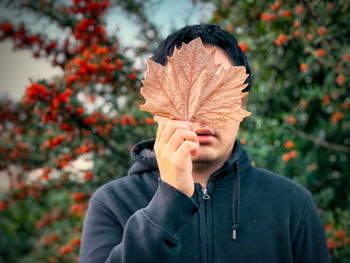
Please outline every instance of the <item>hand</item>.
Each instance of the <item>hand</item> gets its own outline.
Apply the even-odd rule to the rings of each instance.
[[[194,183],[192,175],[192,164],[191,155],[195,156],[199,147],[198,139],[196,133],[190,130],[190,122],[171,120],[167,118],[157,116],[153,119],[159,124],[156,139],[154,146],[161,179],[185,194],[190,197],[192,197],[194,190]]]

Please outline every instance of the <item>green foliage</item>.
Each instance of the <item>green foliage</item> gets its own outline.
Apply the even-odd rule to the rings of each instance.
[[[65,29],[71,30],[63,45],[46,39],[45,32],[35,35],[24,25],[17,25],[11,21],[1,21],[1,39],[11,38],[18,48],[33,50],[34,57],[42,56],[50,58],[63,69],[64,75],[50,80],[40,80],[27,87],[21,102],[1,101],[0,106],[0,122],[1,126],[0,149],[0,168],[9,171],[9,166],[14,165],[20,169],[20,174],[11,176],[11,187],[4,199],[0,201],[0,262],[76,262],[78,258],[82,226],[89,198],[98,187],[110,181],[126,175],[132,161],[130,155],[131,147],[137,142],[154,136],[156,128],[150,115],[137,109],[141,98],[139,93],[141,73],[134,66],[134,61],[124,55],[126,50],[118,46],[118,40],[113,36],[107,36],[102,19],[108,6],[108,1],[88,1],[82,0],[63,7],[50,3],[31,1],[25,3],[15,2],[5,2],[10,7],[25,12],[29,9],[35,12],[37,16],[47,18],[52,23],[58,23]],[[143,4],[132,1],[122,3],[127,11],[134,6],[134,13],[139,16],[147,30],[152,30],[152,24],[146,21],[142,9]],[[73,164],[76,160],[88,162],[80,167]],[[33,171],[37,171],[37,176],[33,176]]]
[[[345,1],[330,3],[319,1],[304,1],[300,4],[278,1],[216,1],[214,14],[211,22],[233,31],[238,40],[247,45],[246,55],[250,63],[254,83],[248,96],[247,108],[253,115],[245,119],[241,126],[239,136],[246,141],[246,148],[257,166],[263,167],[293,179],[311,191],[325,224],[331,224],[345,231],[347,239],[336,242],[336,248],[332,248],[334,262],[348,262],[350,253],[349,236],[350,231],[348,213],[350,201],[350,175],[349,105],[350,101],[349,84],[349,38],[349,4]]]

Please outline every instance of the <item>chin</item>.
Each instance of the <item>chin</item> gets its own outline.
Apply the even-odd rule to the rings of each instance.
[[[198,152],[196,156],[192,157],[192,162],[195,163],[211,162],[216,160],[217,158],[216,159],[213,153],[201,152],[202,151]]]

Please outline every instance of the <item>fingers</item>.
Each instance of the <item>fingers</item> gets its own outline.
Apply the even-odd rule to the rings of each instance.
[[[196,134],[190,130],[176,129],[175,131],[169,140],[168,143],[169,150],[176,151],[177,151],[180,146],[186,141],[191,141],[195,143],[195,144],[199,144],[198,138]]]
[[[154,145],[154,149],[158,158],[162,159],[166,159],[172,156],[183,160],[191,153],[194,157],[198,149],[199,145],[197,134],[190,130],[189,124],[183,121],[170,120],[168,121],[160,121],[159,124],[156,141]],[[187,141],[193,142],[188,146]],[[181,150],[177,153],[178,149],[182,146]],[[184,147],[181,145],[185,143]]]
[[[190,122],[175,120],[171,120],[168,118],[158,117],[154,119],[158,124],[158,128],[156,140],[154,147],[158,164],[160,175],[163,180],[190,197],[193,195],[194,189],[194,183],[192,175],[192,163],[190,154],[194,155],[198,151],[199,145],[197,135],[190,128]]]
[[[159,123],[158,125],[158,129],[157,131],[155,145],[158,144],[162,135],[166,125],[166,123]]]
[[[170,120],[169,118],[158,116],[154,116],[154,120],[157,124],[158,123]]]
[[[187,122],[174,120],[169,120],[171,121],[163,121],[159,122],[159,125],[156,137],[156,144],[164,144],[168,143],[168,142],[173,135],[176,130],[179,129],[186,130],[190,130],[189,124]]]
[[[186,156],[191,153],[191,155],[195,155],[199,148],[199,144],[192,141],[184,141],[177,150],[176,153],[177,156],[179,156],[180,160],[182,156]]]
[[[156,144],[159,140],[161,136],[161,134],[162,134],[165,127],[166,122],[171,119],[168,118],[159,116],[154,116],[154,121],[158,124],[158,128],[156,138]]]

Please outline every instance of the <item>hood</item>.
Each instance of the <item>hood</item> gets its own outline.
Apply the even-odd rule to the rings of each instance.
[[[130,153],[132,158],[135,162],[131,167],[129,170],[128,175],[146,172],[154,170],[158,170],[158,165],[156,160],[156,156],[154,151],[153,148],[155,141],[154,137],[153,139],[145,140],[138,143],[132,148],[131,153]]]

